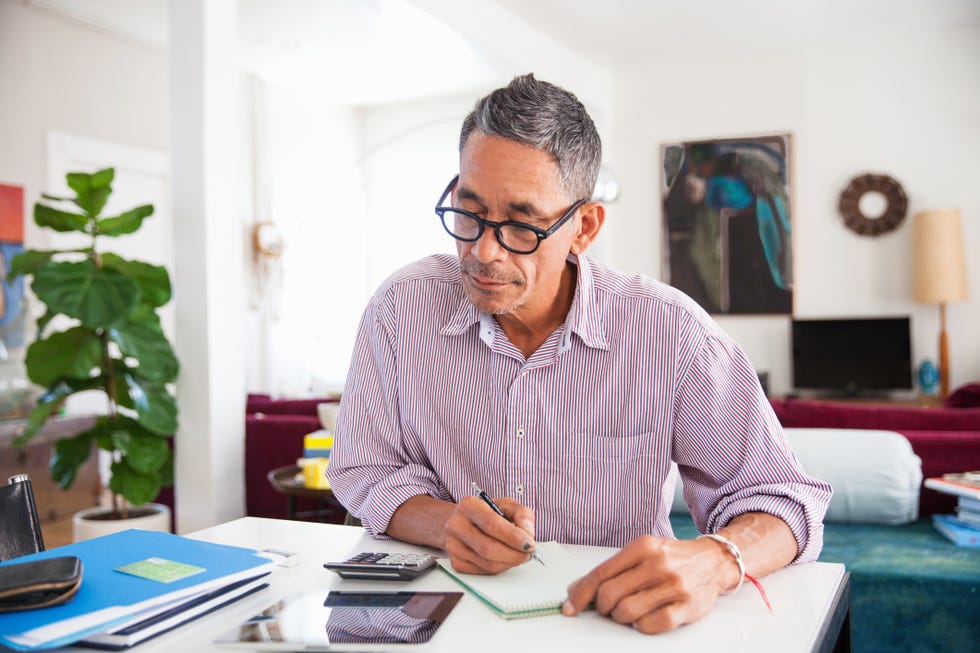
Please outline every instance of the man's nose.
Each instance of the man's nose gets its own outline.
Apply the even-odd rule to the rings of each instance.
[[[495,229],[485,225],[483,232],[479,239],[473,243],[472,248],[473,255],[482,262],[487,262],[500,259],[507,254],[507,250],[503,248],[497,238],[497,233]]]

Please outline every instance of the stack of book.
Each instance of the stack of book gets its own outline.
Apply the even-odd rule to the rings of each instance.
[[[81,559],[83,567],[81,588],[69,603],[40,609],[0,614],[0,645],[23,651],[52,648],[77,643],[110,650],[123,649],[170,630],[268,586],[267,578],[275,563],[253,550],[201,541],[166,533],[132,529],[3,562],[4,566],[45,558],[70,555]]]
[[[924,481],[926,487],[945,493],[957,496],[957,505],[955,514],[941,515],[932,515],[933,524],[936,529],[958,546],[973,547],[980,547],[980,472],[965,472],[953,474],[945,474],[941,477],[929,478]]]

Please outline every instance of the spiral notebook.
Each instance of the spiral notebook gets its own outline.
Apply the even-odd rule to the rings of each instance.
[[[556,542],[537,542],[536,547],[547,567],[533,560],[497,575],[483,575],[465,574],[453,570],[449,559],[440,559],[439,564],[444,571],[503,619],[520,619],[559,613],[570,583],[588,573],[598,563],[594,557],[576,555],[569,552]]]

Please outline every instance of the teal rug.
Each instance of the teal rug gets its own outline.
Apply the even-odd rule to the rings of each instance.
[[[980,651],[980,548],[957,547],[933,529],[929,519],[922,519],[911,524],[899,526],[855,524],[825,524],[824,549],[819,561],[843,563],[851,574],[852,645],[854,653],[943,653]],[[684,540],[699,534],[689,516],[675,515],[670,519],[676,536]]]

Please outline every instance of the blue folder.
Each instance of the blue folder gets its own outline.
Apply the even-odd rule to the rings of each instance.
[[[2,562],[0,566],[59,556],[78,556],[84,565],[82,585],[73,600],[66,604],[33,610],[0,614],[0,643],[18,650],[29,650],[67,645],[93,633],[100,632],[156,602],[172,601],[273,569],[273,562],[250,549],[201,541],[167,533],[133,529]],[[159,558],[201,567],[204,571],[167,583],[147,579],[117,571],[118,567],[148,559]],[[39,627],[59,625],[43,635],[41,642],[34,638],[28,643],[16,637]],[[116,606],[124,608],[122,616],[107,614]],[[66,623],[58,623],[78,617],[87,617]]]

